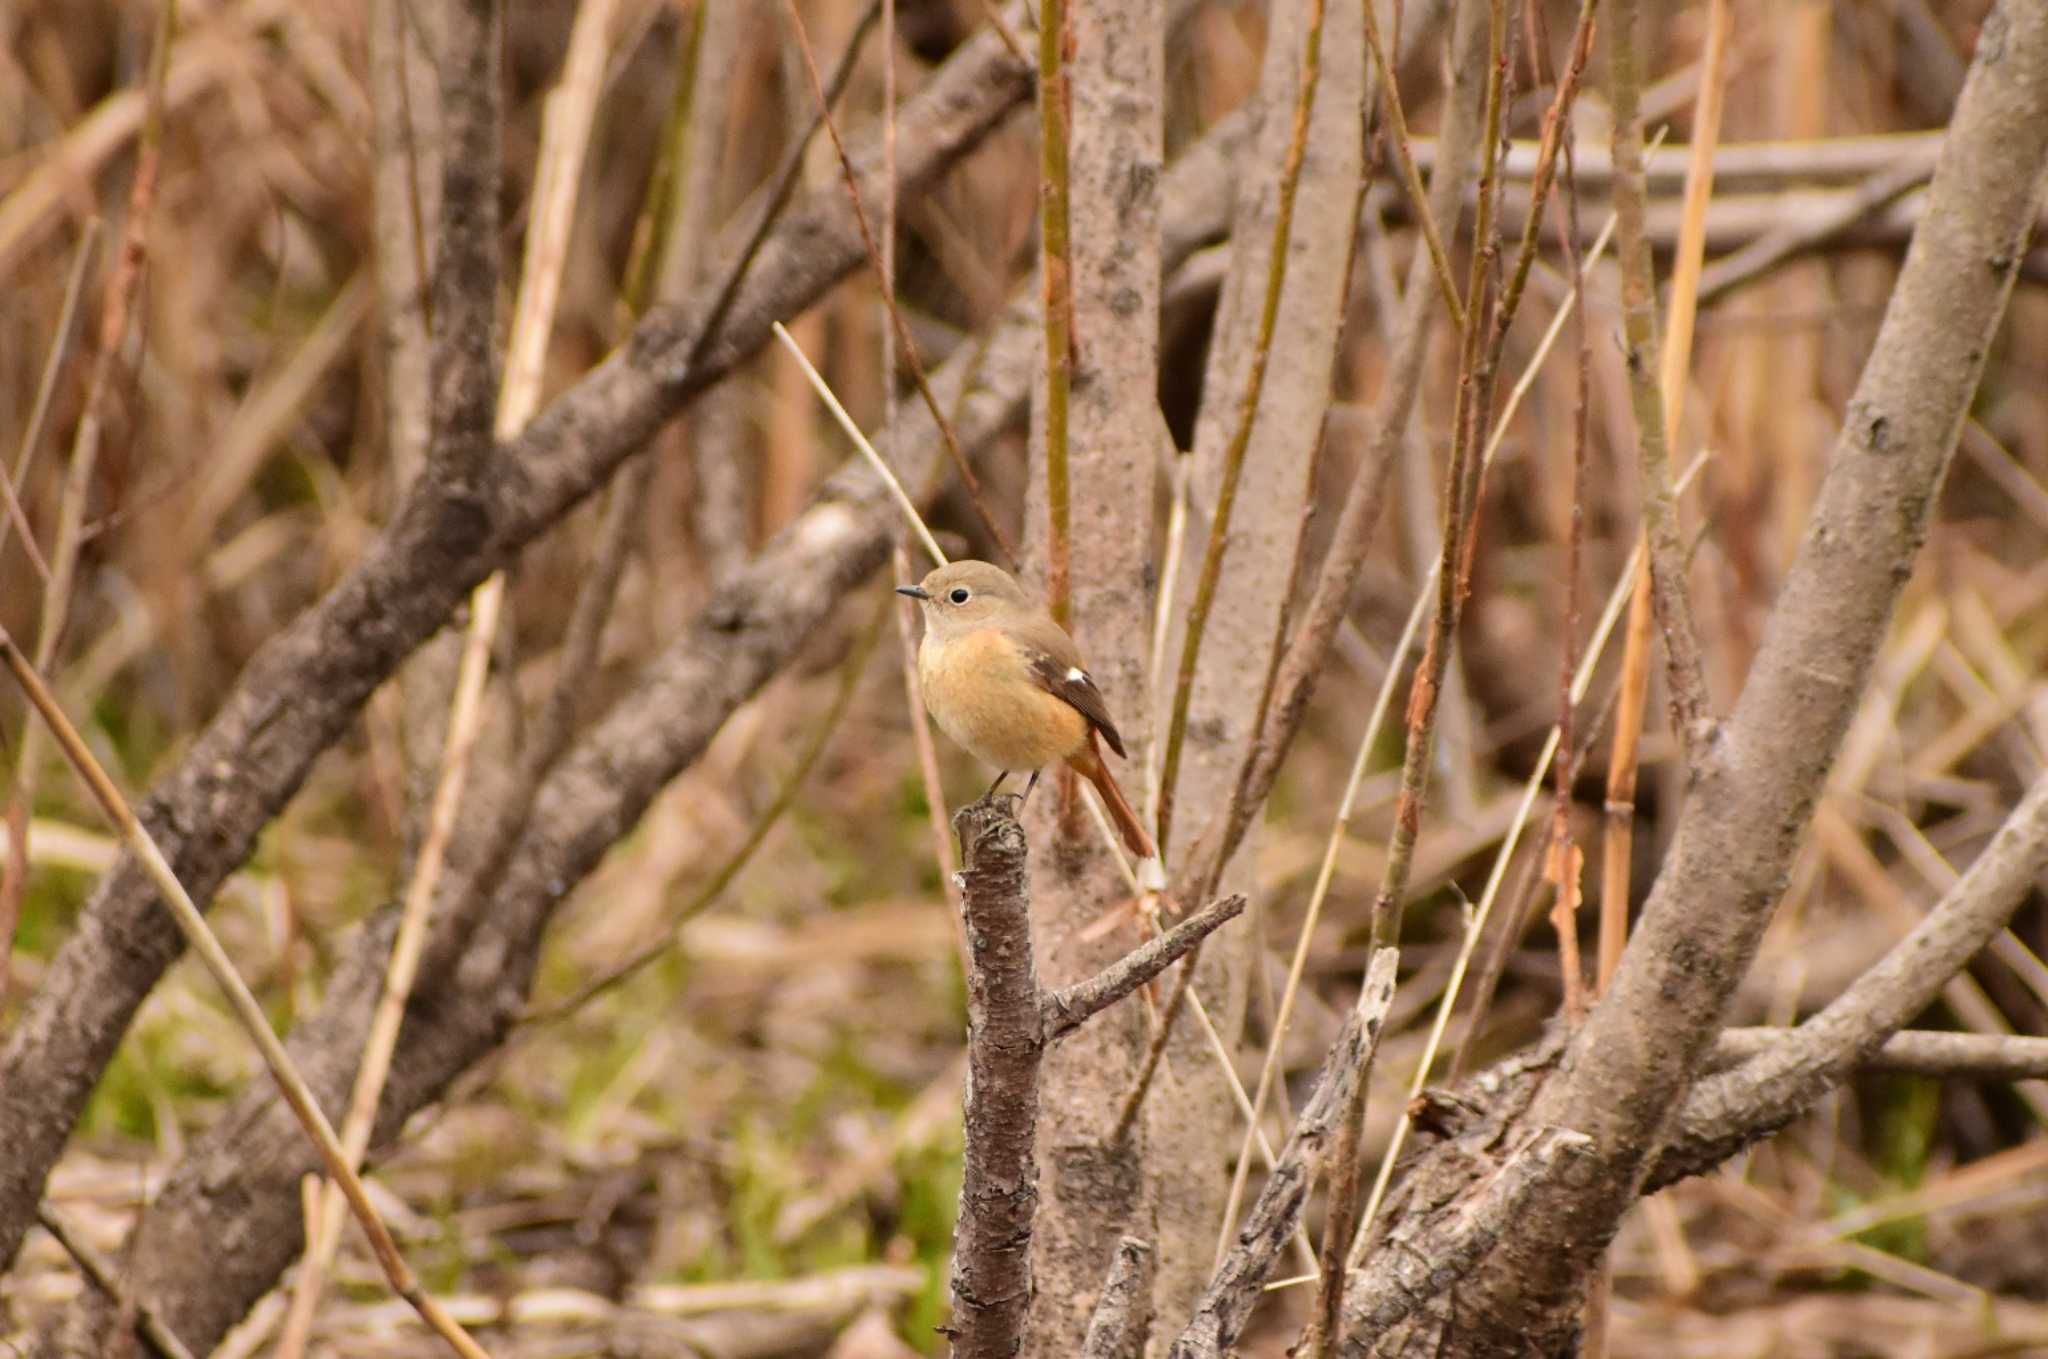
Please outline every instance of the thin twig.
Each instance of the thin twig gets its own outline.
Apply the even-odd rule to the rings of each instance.
[[[1164,970],[1201,940],[1243,912],[1249,900],[1240,892],[1220,899],[1175,925],[1091,977],[1041,997],[1041,1008],[1045,1017],[1045,1040],[1049,1045],[1077,1027],[1094,1014],[1126,996]]]
[[[861,194],[857,172],[836,127],[795,0],[784,1],[823,124],[837,155],[861,239],[879,283],[887,324],[883,336],[885,351],[891,343],[908,363],[913,382],[930,413],[942,443],[983,526],[1013,567],[1020,561],[1014,545],[989,507],[982,486],[960,446],[952,424],[932,390],[925,367],[894,295],[893,256],[875,242]],[[885,115],[884,236],[893,236],[894,206],[892,115]],[[895,368],[886,351],[883,369],[886,396],[893,402]],[[884,430],[895,428],[892,410],[885,412]]]
[[[945,565],[949,560],[925,524],[915,504],[888,465],[881,457],[782,323],[778,321],[770,324],[774,334],[797,361],[815,391],[858,450],[883,482],[927,553],[936,564]]]
[[[135,1326],[164,1359],[195,1359],[190,1350],[162,1320],[155,1308],[123,1287],[119,1267],[107,1259],[57,1214],[49,1202],[38,1203],[37,1219],[101,1292],[114,1302],[118,1313],[135,1317]]]
[[[718,335],[754,262],[780,218],[799,179],[808,144],[824,120],[821,112],[787,149],[746,239],[737,251],[692,342],[684,368],[696,368]],[[880,0],[872,0],[848,37],[846,47],[830,80],[826,82],[821,108],[833,107],[851,78],[861,43],[880,15]]]
[[[1618,222],[1617,262],[1620,268],[1624,350],[1643,479],[1643,514],[1650,550],[1652,599],[1665,648],[1673,721],[1690,768],[1700,760],[1710,707],[1700,647],[1683,576],[1683,551],[1672,484],[1666,412],[1653,367],[1659,356],[1653,263],[1644,224],[1643,132],[1639,111],[1641,76],[1636,33],[1636,0],[1609,0],[1609,73],[1613,123],[1614,199]]]
[[[38,548],[19,499],[21,488],[25,489],[59,378],[75,341],[82,312],[81,299],[102,227],[99,216],[87,218],[73,261],[55,329],[10,474],[5,479],[8,517],[0,523],[0,550],[4,550],[12,530],[20,528],[24,550],[47,585],[50,569]]]
[[[1070,228],[1069,139],[1070,89],[1064,54],[1070,37],[1066,0],[1038,0],[1038,105],[1040,120],[1040,274],[1043,345],[1045,470],[1047,514],[1047,605],[1055,621],[1071,626],[1071,481],[1069,467],[1069,414],[1074,355]],[[1165,850],[1164,834],[1158,839],[1162,855]]]
[[[1378,80],[1389,121],[1387,129],[1411,203],[1411,207],[1424,238],[1440,292],[1453,328],[1463,331],[1465,314],[1440,230],[1417,166],[1394,72],[1381,38],[1374,0],[1360,0],[1367,46]]]
[[[1792,258],[1823,245],[1858,221],[1877,213],[1930,178],[1933,161],[1908,161],[1872,173],[1849,193],[1832,202],[1826,210],[1806,220],[1787,225],[1755,239],[1700,272],[1694,292],[1699,307],[1709,306],[1766,275]]]

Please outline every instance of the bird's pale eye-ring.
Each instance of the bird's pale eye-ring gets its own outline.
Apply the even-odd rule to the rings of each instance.
[[[949,594],[950,601],[957,605],[964,605],[970,599],[970,591],[965,587],[956,587]]]

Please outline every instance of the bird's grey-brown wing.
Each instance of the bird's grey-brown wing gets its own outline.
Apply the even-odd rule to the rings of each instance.
[[[1111,717],[1104,697],[1086,670],[1078,664],[1027,644],[1024,648],[1027,666],[1033,679],[1048,691],[1080,712],[1120,758],[1126,757],[1125,747]]]

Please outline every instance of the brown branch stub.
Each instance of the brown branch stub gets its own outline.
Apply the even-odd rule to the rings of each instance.
[[[1041,1000],[1045,1041],[1049,1046],[1085,1022],[1096,1013],[1123,998],[1165,970],[1202,939],[1242,913],[1249,901],[1242,893],[1226,896],[1147,942],[1093,976],[1055,992],[1046,993]]]
[[[1036,1150],[1039,1068],[1045,1040],[1029,925],[1025,837],[1014,813],[1013,798],[984,798],[961,809],[953,818],[964,864],[958,875],[968,946],[969,1071],[964,1112],[965,1152],[952,1281],[954,1308],[952,1353],[960,1359],[1007,1359],[1019,1352],[1032,1293],[1028,1251],[1038,1199]]]
[[[1082,1359],[1136,1359],[1142,1352],[1152,1318],[1151,1294],[1156,1255],[1153,1246],[1135,1237],[1125,1236],[1120,1241],[1108,1276],[1091,1318],[1082,1351]]]
[[[1313,1097],[1303,1109],[1265,1185],[1189,1323],[1170,1351],[1170,1359],[1218,1359],[1232,1352],[1258,1300],[1273,1263],[1298,1226],[1310,1192],[1334,1144],[1338,1128],[1368,1076],[1394,992],[1399,950],[1386,947],[1375,952],[1358,1000],[1325,1057]]]

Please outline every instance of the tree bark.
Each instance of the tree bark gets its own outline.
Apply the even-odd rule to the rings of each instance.
[[[1072,359],[1067,404],[1070,628],[1109,703],[1130,754],[1114,773],[1143,817],[1146,804],[1143,773],[1152,746],[1149,647],[1153,599],[1153,510],[1164,425],[1157,408],[1166,4],[1161,0],[1070,4],[1068,181]],[[1117,1110],[1146,1049],[1147,1027],[1142,1008],[1126,1005],[1088,1025],[1047,1054],[1038,1147],[1045,1199],[1032,1249],[1039,1294],[1028,1328],[1025,1353],[1043,1359],[1065,1359],[1081,1344],[1123,1235],[1154,1241],[1156,1203],[1185,1191],[1189,1169],[1151,1158],[1144,1129],[1117,1139]],[[1092,937],[1088,928],[1132,896],[1070,778],[1060,777],[1060,796],[1040,798],[1028,809],[1034,842],[1047,848],[1033,862],[1034,931],[1046,985],[1060,987],[1092,974],[1137,940],[1138,922]],[[1044,566],[1048,549],[1044,374],[1037,379],[1027,526],[1035,571]],[[1169,1252],[1155,1251],[1145,1274],[1144,1315],[1154,1311],[1153,1292],[1183,1266]]]

